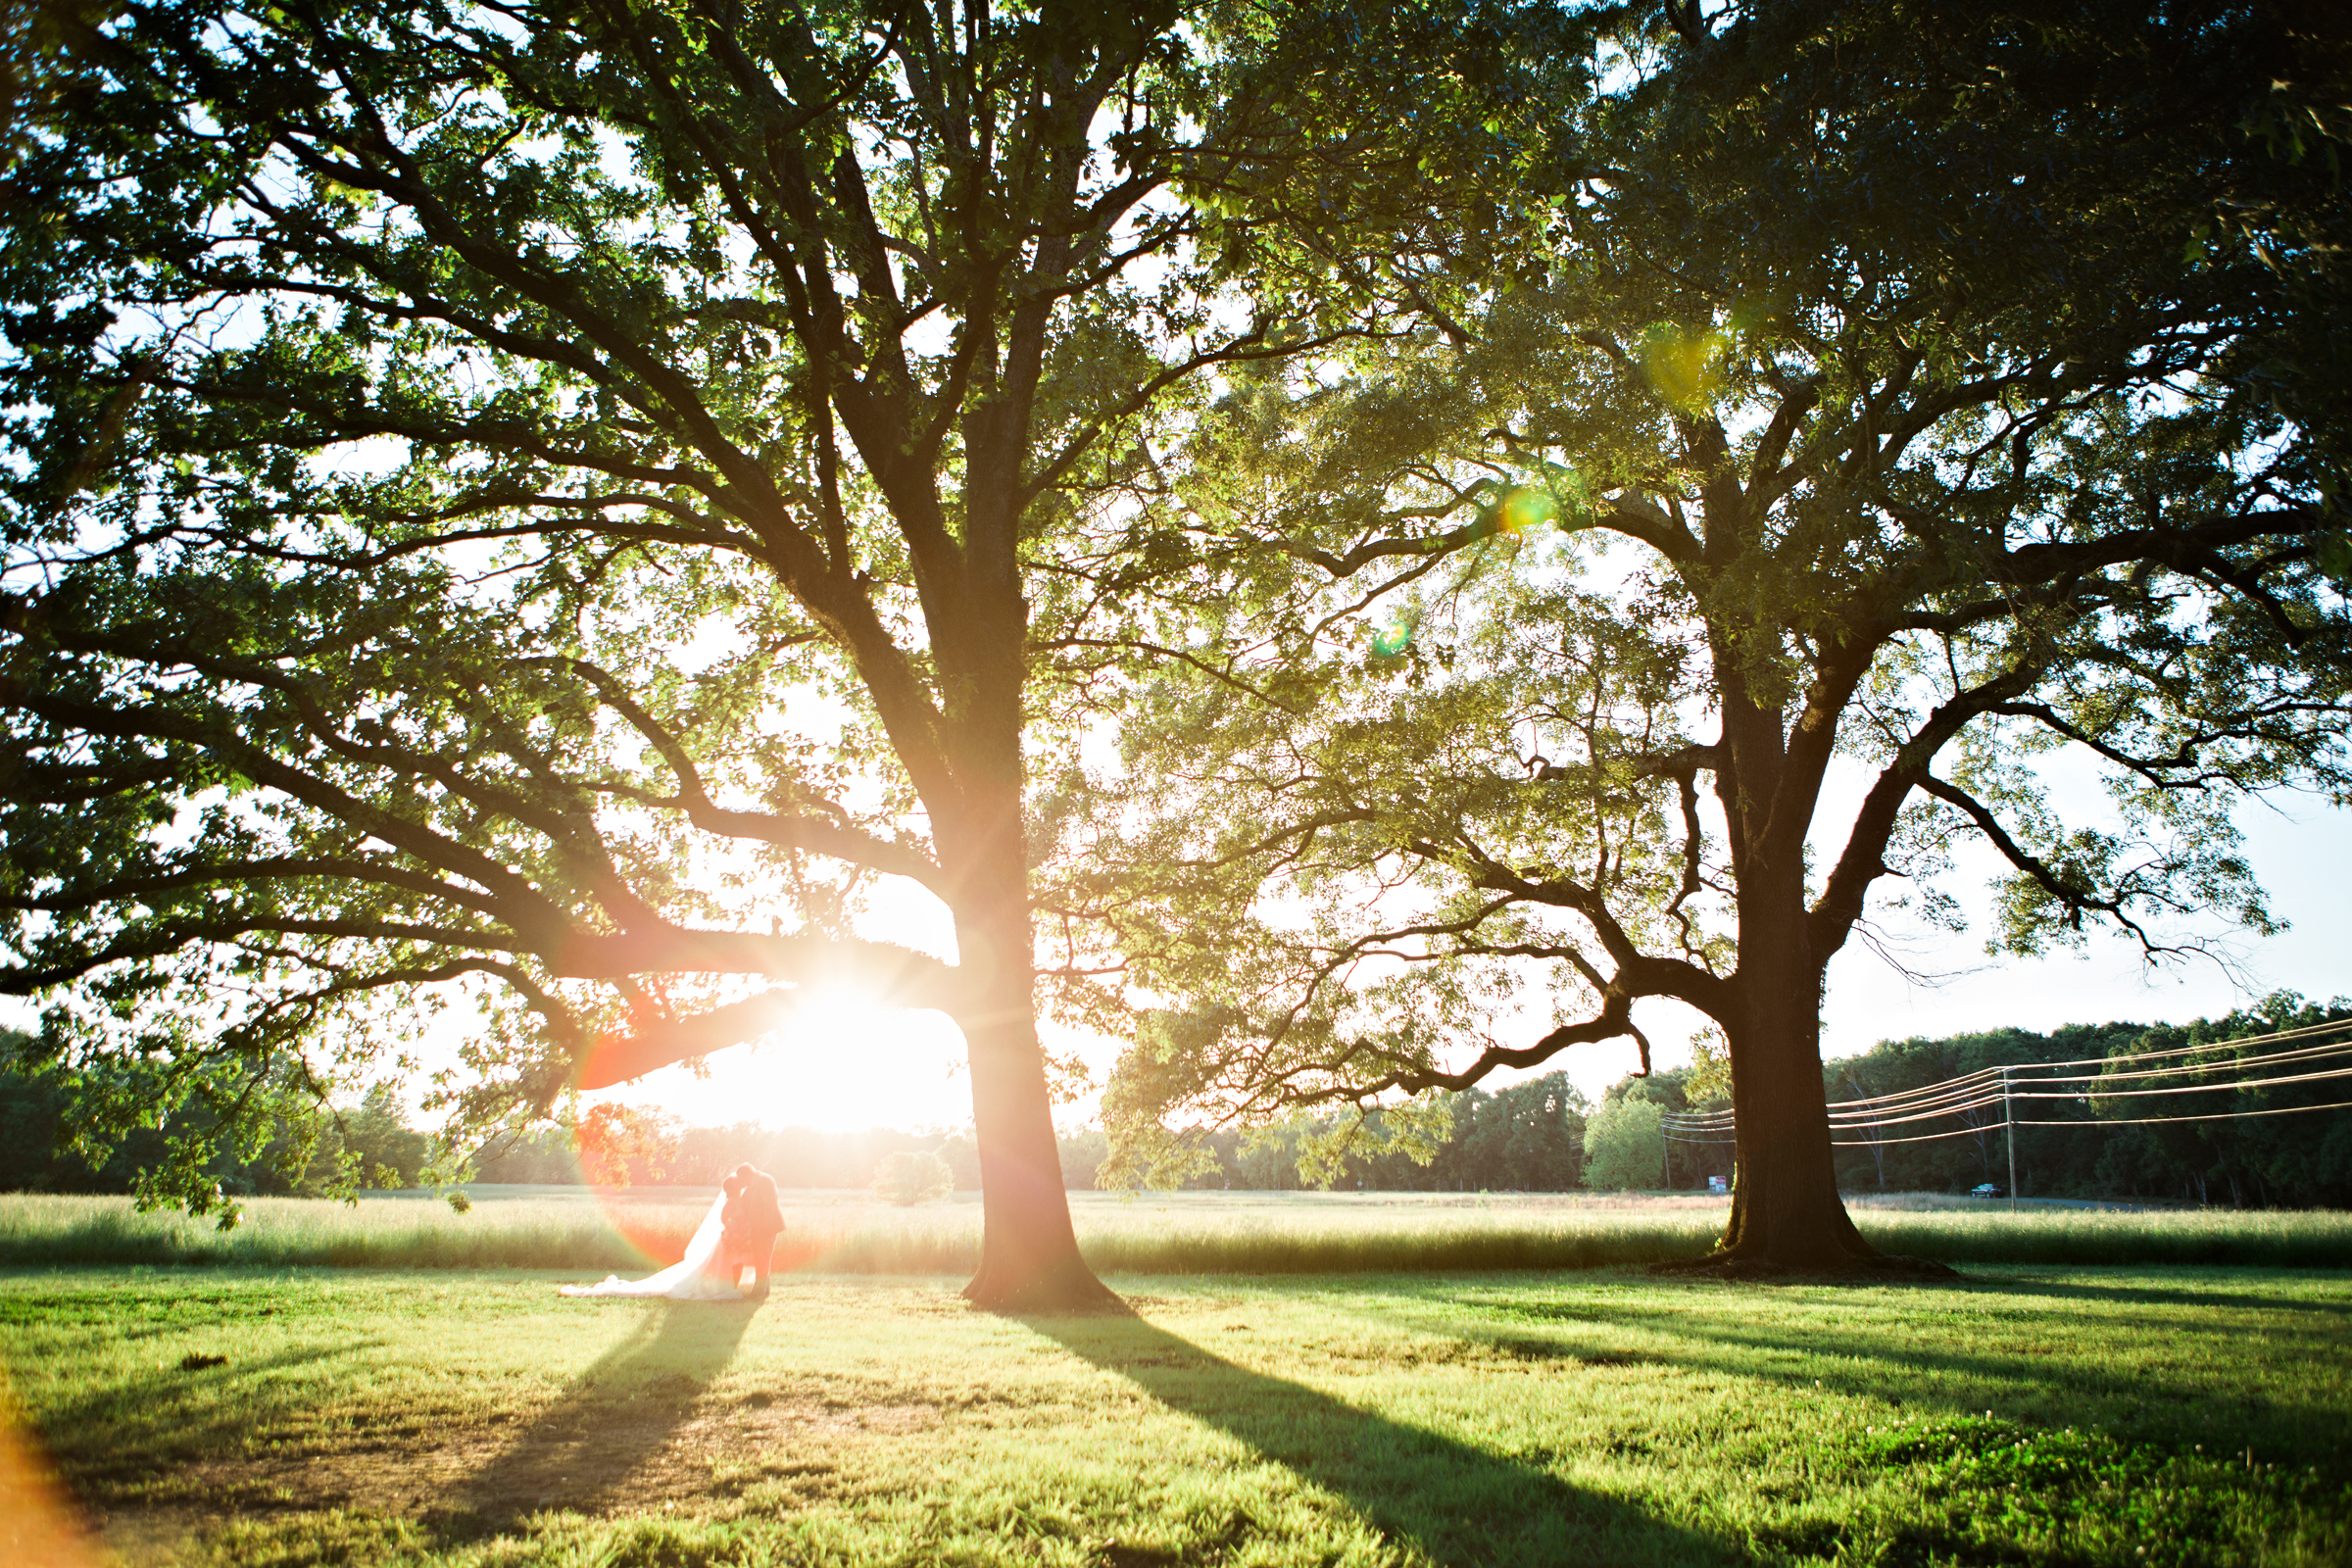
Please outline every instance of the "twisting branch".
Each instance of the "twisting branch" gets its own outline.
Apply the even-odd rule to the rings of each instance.
[[[816,816],[759,812],[719,807],[710,796],[700,769],[681,738],[631,697],[619,680],[588,660],[567,657],[520,659],[520,667],[562,668],[581,675],[595,687],[601,699],[657,748],[679,781],[680,792],[675,798],[629,791],[645,805],[682,809],[695,826],[718,835],[810,851],[892,875],[906,877],[943,896],[947,887],[936,861],[916,851]]]
[[[2228,740],[2250,738],[2256,719],[2293,714],[2344,714],[2352,711],[2347,705],[2316,702],[2282,702],[2263,705],[2232,716],[2233,722],[2202,728],[2180,740],[2170,757],[2147,757],[2131,754],[2082,729],[2048,705],[2037,703],[2004,703],[1987,710],[1992,713],[2032,719],[2058,734],[2096,753],[2162,789],[2197,789],[2233,777],[2227,769],[2201,767],[2200,750]]]
[[[1940,704],[1898,749],[1894,760],[1883,769],[1866,796],[1838,859],[1807,918],[1814,951],[1825,958],[1839,949],[1863,911],[1869,886],[1889,871],[1883,858],[1904,803],[1914,788],[1927,788],[1934,782],[1930,771],[1939,751],[1971,721],[1994,710],[2032,685],[2044,669],[2039,658],[2029,657],[1996,676]]]
[[[2106,915],[2132,934],[2149,956],[2180,950],[2157,942],[2126,910],[2123,898],[2101,896],[2066,878],[2058,870],[2015,841],[1990,809],[1965,791],[1944,780],[1930,775],[1922,778],[1919,787],[1926,793],[1958,808],[1998,852],[2068,910],[2069,927],[2079,929],[2085,913]]]
[[[1455,1072],[1434,1067],[1400,1067],[1361,1083],[1321,1088],[1286,1098],[1286,1102],[1300,1105],[1368,1100],[1392,1090],[1409,1094],[1438,1090],[1460,1092],[1471,1088],[1500,1069],[1538,1066],[1573,1046],[1631,1037],[1639,1049],[1641,1065],[1637,1076],[1647,1076],[1651,1070],[1649,1042],[1630,1017],[1632,995],[1621,991],[1605,992],[1600,1011],[1588,1019],[1551,1030],[1527,1047],[1489,1046],[1469,1065]]]

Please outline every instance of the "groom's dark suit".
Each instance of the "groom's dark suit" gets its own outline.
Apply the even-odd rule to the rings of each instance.
[[[766,1295],[774,1243],[784,1227],[774,1179],[747,1163],[739,1167],[727,1185],[731,1195],[722,1211],[721,1260],[730,1267],[730,1277],[738,1278],[745,1264],[755,1269],[755,1295]]]

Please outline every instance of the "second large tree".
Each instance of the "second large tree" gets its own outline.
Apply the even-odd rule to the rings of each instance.
[[[1135,729],[1135,856],[1098,904],[1161,1000],[1105,1102],[1133,1159],[1183,1158],[1183,1126],[1383,1102],[1637,1033],[1635,1004],[1672,998],[1709,1018],[1729,1043],[1739,1173],[1724,1262],[1838,1266],[1872,1256],[1838,1202],[1820,1065],[1826,970],[1894,885],[1927,895],[1952,842],[1978,838],[2004,862],[1995,944],[2024,952],[2112,921],[2159,953],[2197,942],[2177,916],[2268,920],[2228,817],[2245,793],[2292,782],[2345,799],[2352,681],[2343,533],[2343,205],[2331,172],[2346,124],[2338,57],[2261,9],[2103,7],[2056,25],[2005,5],[1855,8],[1794,0],[1716,15],[1673,3],[1609,14],[1582,77],[1524,13],[1478,36],[1419,24],[1433,93],[1474,80],[1481,109],[1433,136],[1391,82],[1384,122],[1333,93],[1261,201],[1293,236],[1266,260],[1419,318],[1420,334],[1236,389],[1199,428],[1167,510],[1251,611],[1158,633],[1217,640],[1216,680],[1169,680]],[[1333,146],[1402,152],[1415,133],[1444,197],[1317,199],[1347,179]],[[2036,763],[2063,749],[2107,777],[2111,810],[2059,809]]]

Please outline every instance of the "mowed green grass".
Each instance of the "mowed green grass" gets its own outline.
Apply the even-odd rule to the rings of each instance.
[[[1727,1200],[1689,1195],[1484,1195],[1213,1192],[1070,1195],[1081,1247],[1098,1270],[1183,1274],[1570,1268],[1637,1264],[1699,1256],[1722,1232]],[[471,1212],[460,1214],[427,1196],[368,1196],[353,1205],[294,1198],[251,1200],[236,1230],[170,1212],[137,1213],[126,1199],[0,1195],[0,1264],[179,1263],[460,1268],[515,1267],[639,1272],[676,1259],[712,1197],[693,1190],[478,1189]],[[1851,1200],[1858,1226],[1883,1249],[1958,1264],[2040,1262],[2352,1267],[2352,1215],[2343,1212],[2112,1211],[1913,1197]],[[840,1273],[967,1273],[978,1265],[981,1224],[977,1194],[901,1210],[856,1193],[789,1193],[779,1265]]]
[[[616,1568],[778,1564],[1694,1564],[1761,1561],[1908,1564],[2339,1564],[2352,1559],[2352,1275],[2312,1271],[1984,1267],[1957,1285],[1893,1287],[1744,1286],[1615,1272],[1178,1279],[1117,1276],[1135,1318],[1004,1318],[964,1307],[953,1281],[791,1276],[764,1306],[558,1300],[552,1274],[222,1268],[0,1271],[0,1349],[22,1409],[74,1492],[135,1562],[596,1564]]]

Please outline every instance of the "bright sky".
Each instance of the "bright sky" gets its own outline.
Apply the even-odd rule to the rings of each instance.
[[[691,1125],[723,1126],[746,1122],[840,1131],[882,1126],[912,1130],[960,1128],[972,1120],[970,1092],[961,1035],[944,1013],[891,1010],[847,1004],[815,1012],[804,1028],[753,1045],[730,1048],[708,1058],[708,1075],[699,1079],[683,1067],[668,1068],[591,1099],[661,1107]]]
[[[1983,872],[1993,858],[1986,850],[1965,853],[1947,886],[1969,904],[1973,930],[1933,950],[1903,956],[1912,968],[1966,972],[1936,988],[1910,985],[1878,956],[1856,946],[1840,954],[1832,965],[1824,1044],[1829,1054],[1851,1054],[1880,1040],[2015,1025],[2046,1031],[2059,1025],[2125,1019],[2153,1023],[2218,1015],[2283,988],[2321,1003],[2352,991],[2352,814],[2310,797],[2281,797],[2273,805],[2240,808],[2245,855],[2270,897],[2271,912],[2290,927],[2278,937],[2256,940],[2241,935],[2225,941],[2237,974],[2209,958],[2175,959],[2151,970],[2133,944],[2104,934],[2092,938],[2080,956],[2063,951],[2036,960],[1992,959],[1983,955]]]

